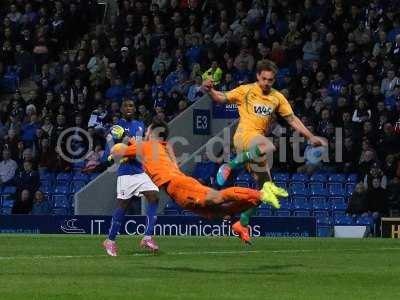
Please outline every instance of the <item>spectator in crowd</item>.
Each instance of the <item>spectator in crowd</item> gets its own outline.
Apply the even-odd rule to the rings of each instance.
[[[347,213],[351,215],[361,215],[367,213],[368,208],[367,197],[367,189],[363,183],[358,183],[355,188],[349,200],[349,203],[346,212]]]
[[[10,184],[14,178],[18,165],[15,161],[11,159],[11,154],[9,150],[8,149],[4,149],[2,153],[2,160],[0,163],[0,182],[1,186],[5,186]]]
[[[31,211],[32,207],[32,203],[31,194],[29,190],[25,189],[18,193],[17,199],[14,203],[12,210],[12,214],[29,214]]]
[[[34,195],[33,204],[31,214],[34,215],[42,215],[51,214],[52,211],[50,203],[48,202],[44,196],[43,192],[39,190],[37,190]]]

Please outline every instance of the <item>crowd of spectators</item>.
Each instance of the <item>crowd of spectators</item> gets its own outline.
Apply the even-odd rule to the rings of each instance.
[[[2,97],[0,104],[0,135],[3,160],[0,164],[0,176],[3,187],[7,182],[23,182],[16,176],[29,177],[29,182],[19,187],[21,198],[42,198],[37,192],[39,170],[68,171],[77,167],[65,161],[55,147],[58,135],[69,127],[79,127],[89,131],[95,141],[90,158],[82,167],[89,172],[101,165],[101,154],[105,143],[104,134],[120,117],[119,107],[123,97],[133,98],[136,104],[136,118],[148,124],[154,114],[169,121],[202,96],[201,81],[211,77],[220,90],[227,90],[255,80],[254,66],[259,59],[272,59],[280,68],[275,86],[288,98],[295,112],[312,131],[329,139],[331,148],[335,149],[335,128],[343,128],[343,163],[326,164],[322,166],[337,172],[356,172],[363,178],[367,188],[374,186],[372,177],[379,178],[379,186],[385,190],[397,184],[400,173],[399,159],[400,65],[400,8],[394,0],[351,1],[335,0],[256,0],[252,1],[212,0],[205,1],[187,0],[118,1],[118,15],[110,14],[105,23],[101,22],[95,1],[63,0],[13,0],[2,6],[0,30],[0,77],[11,68],[17,69],[21,77],[35,82],[36,87],[23,96],[18,90],[10,97]],[[277,169],[295,172],[301,166],[289,158],[289,162],[281,163],[275,159]],[[373,171],[375,163],[379,165],[379,172]],[[275,127],[284,126],[279,118]]]

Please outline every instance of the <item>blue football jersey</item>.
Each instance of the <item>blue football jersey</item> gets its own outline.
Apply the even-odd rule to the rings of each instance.
[[[123,141],[126,141],[131,138],[135,138],[136,140],[140,140],[143,138],[145,126],[144,126],[143,122],[135,120],[128,121],[122,118],[116,123],[123,128],[125,132],[125,136]],[[128,161],[120,164],[117,175],[119,176],[128,175],[139,174],[144,172],[142,164],[138,160],[134,159],[129,159]],[[104,158],[108,156],[110,152],[110,146],[107,142]],[[115,143],[120,141],[114,141]]]

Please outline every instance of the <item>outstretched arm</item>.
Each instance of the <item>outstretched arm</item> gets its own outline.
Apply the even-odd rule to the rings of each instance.
[[[213,84],[211,80],[205,80],[202,85],[203,90],[211,97],[213,101],[221,103],[225,103],[227,100],[227,98],[224,92],[221,92],[214,89]]]
[[[130,141],[130,145],[129,146],[125,144],[121,143],[119,143],[113,146],[111,150],[111,154],[114,159],[125,157],[135,157],[137,153],[137,146],[136,142],[134,142]]]
[[[314,146],[327,146],[327,144],[326,140],[320,137],[313,135],[305,126],[298,117],[293,114],[292,114],[285,117],[286,121],[288,122],[291,127],[301,134],[308,140],[309,140],[313,147]]]

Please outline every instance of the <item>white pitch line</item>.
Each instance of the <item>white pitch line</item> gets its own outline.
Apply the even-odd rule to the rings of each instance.
[[[236,251],[232,250],[224,251],[196,251],[180,252],[160,253],[163,255],[175,256],[192,255],[213,255],[236,254],[243,254],[266,253],[264,254],[273,253],[302,253],[325,252],[348,252],[355,251],[360,252],[364,252],[368,249],[362,248],[348,248],[346,249],[336,248],[334,249],[292,249],[270,250],[240,250]],[[101,255],[65,255],[43,256],[0,256],[0,260],[7,260],[30,259],[69,259],[92,258],[107,257],[106,253]],[[128,254],[120,255],[120,257],[143,256],[154,256],[158,253],[135,253],[133,254]],[[400,247],[383,247],[381,248],[374,248],[373,251],[400,250]]]

